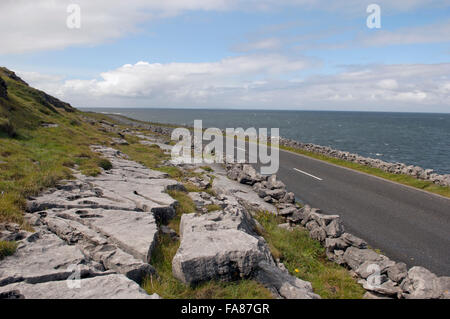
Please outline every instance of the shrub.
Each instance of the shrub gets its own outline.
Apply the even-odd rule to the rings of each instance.
[[[70,125],[75,126],[80,126],[81,124],[78,120],[74,119],[73,118],[70,122]]]
[[[112,169],[112,164],[109,160],[105,159],[100,159],[98,163],[99,167],[100,167],[107,171],[108,170]]]
[[[6,257],[14,254],[16,250],[17,246],[16,242],[0,241],[0,260],[1,260]]]
[[[0,133],[4,133],[13,138],[14,137],[17,135],[15,128],[8,118],[6,119],[0,118]]]

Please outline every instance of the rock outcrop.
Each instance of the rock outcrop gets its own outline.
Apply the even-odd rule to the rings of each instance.
[[[6,296],[23,296],[27,298],[149,298],[138,286],[146,276],[157,276],[153,267],[149,264],[153,250],[157,244],[158,232],[157,220],[168,220],[174,216],[177,202],[166,193],[166,189],[183,186],[176,181],[167,178],[167,174],[147,169],[143,166],[127,159],[125,155],[113,149],[101,146],[92,147],[112,163],[112,168],[96,177],[88,177],[75,172],[77,179],[60,183],[56,188],[48,189],[36,198],[29,201],[26,219],[37,231],[33,234],[15,229],[9,226],[1,230],[0,234],[4,239],[17,240],[19,244],[16,253],[0,262],[0,293]],[[71,290],[66,284],[68,280],[75,275],[79,277],[82,290]]]

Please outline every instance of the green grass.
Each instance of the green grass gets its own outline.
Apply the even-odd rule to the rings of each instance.
[[[179,191],[172,190],[167,193],[178,202],[176,209],[177,213],[175,217],[169,222],[168,226],[170,227],[178,233],[179,233],[179,228],[181,217],[184,214],[195,213],[196,209],[195,203],[193,201],[188,195],[187,193]]]
[[[185,182],[187,183],[183,183],[184,186],[188,192],[201,192],[204,190],[190,182]]]
[[[6,134],[7,136],[11,137],[15,137],[17,134],[15,128],[11,122],[10,123],[9,119],[4,118],[0,118],[0,133]]]
[[[25,206],[27,197],[36,195],[44,189],[55,185],[59,180],[72,178],[70,168],[77,165],[83,174],[95,176],[100,173],[99,164],[100,159],[98,155],[90,151],[89,144],[104,143],[108,137],[97,135],[93,130],[85,131],[82,126],[75,128],[60,127],[56,128],[40,128],[33,130],[20,130],[17,138],[0,137],[0,190],[4,193],[0,197],[0,222],[5,221],[15,222],[21,224],[23,220],[22,216]]]
[[[213,172],[213,169],[209,166],[201,166],[200,168],[208,172]]]
[[[0,260],[1,260],[6,257],[14,254],[17,248],[17,243],[13,241],[14,242],[4,241],[0,241]]]
[[[170,159],[170,155],[165,153],[158,145],[144,145],[139,143],[139,139],[133,136],[126,135],[126,138],[129,144],[130,145],[116,145],[115,147],[124,153],[130,156],[131,159],[142,164],[151,169],[152,169],[167,173],[171,178],[178,179],[183,176],[183,172],[177,167],[173,166],[165,166],[161,165],[162,162]]]
[[[173,277],[172,270],[172,261],[178,249],[180,243],[166,235],[160,235],[159,243],[152,255],[151,263],[157,271],[159,278],[150,277],[145,280],[142,287],[150,294],[156,293],[164,298],[173,299],[179,298],[190,299],[207,299],[211,298],[216,299],[267,299],[272,298],[271,292],[260,284],[252,280],[239,280],[234,282],[210,281],[193,286],[186,285]],[[168,194],[178,201],[177,212],[175,218],[170,221],[168,225],[178,233],[181,215],[195,212],[196,208],[194,203],[187,193],[176,191],[169,191]]]
[[[361,299],[365,291],[350,275],[348,270],[328,260],[325,254],[325,249],[316,241],[310,238],[306,229],[296,229],[292,231],[287,230],[277,227],[280,221],[274,214],[260,212],[256,214],[256,219],[260,222],[264,229],[263,235],[268,243],[273,254],[277,254],[289,271],[292,274],[303,280],[311,282],[315,293],[320,295],[322,298],[343,299]]]
[[[367,166],[319,154],[295,148],[290,147],[280,146],[280,150],[281,149],[304,155],[327,162],[359,171],[376,176],[402,184],[406,185],[444,196],[446,197],[450,197],[450,187],[445,187],[437,185],[431,182],[418,179],[408,175],[400,174],[394,174],[386,172],[380,169]]]
[[[209,204],[211,205],[206,205],[205,208],[206,208],[208,212],[217,211],[222,209],[221,206],[213,204]]]
[[[112,167],[112,163],[109,160],[105,159],[100,159],[98,162],[98,166],[105,170],[111,170],[113,166]]]

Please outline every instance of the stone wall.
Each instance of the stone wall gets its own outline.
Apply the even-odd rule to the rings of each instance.
[[[310,152],[344,160],[358,164],[380,169],[388,173],[409,175],[418,179],[429,181],[441,186],[450,186],[450,174],[442,175],[437,174],[431,169],[424,169],[418,166],[408,165],[401,163],[392,163],[383,161],[379,159],[374,159],[343,151],[336,150],[329,147],[317,145],[309,143],[303,143],[293,140],[284,138],[280,138],[280,145]]]

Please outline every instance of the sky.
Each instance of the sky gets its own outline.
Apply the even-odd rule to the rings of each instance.
[[[130,107],[331,110],[417,112],[450,112],[450,0],[350,0],[336,1],[314,0],[103,0],[0,0],[0,65],[15,71],[28,83],[78,107]],[[380,28],[369,28],[366,21],[372,12],[366,12],[371,3],[380,7]],[[79,20],[75,14],[73,3],[80,9]],[[72,28],[75,21],[80,21],[79,27]]]

